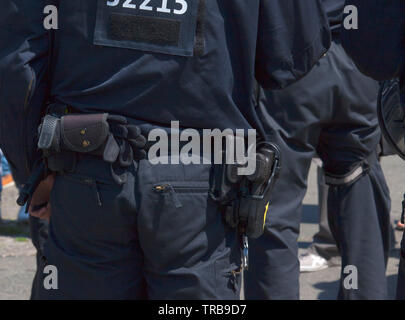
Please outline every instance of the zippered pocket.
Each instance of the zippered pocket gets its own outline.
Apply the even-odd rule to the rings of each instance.
[[[64,174],[63,177],[71,181],[78,183],[80,183],[89,187],[94,191],[95,199],[99,207],[103,206],[102,205],[102,200],[100,195],[99,186],[102,185],[112,185],[113,183],[101,180],[88,177],[72,175],[68,174]]]
[[[183,185],[166,182],[163,183],[155,184],[153,187],[153,191],[157,193],[170,196],[176,208],[180,208],[183,206],[179,198],[179,194],[201,194],[208,193],[210,187],[206,186],[194,186],[182,184]]]

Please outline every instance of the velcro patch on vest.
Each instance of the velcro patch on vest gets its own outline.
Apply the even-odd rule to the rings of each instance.
[[[97,14],[94,37],[94,44],[113,47],[139,50],[154,53],[168,54],[182,56],[193,56],[196,48],[201,40],[199,23],[205,11],[205,6],[200,5],[201,1],[205,4],[205,0],[96,0],[98,1]]]
[[[180,38],[180,28],[181,24],[179,21],[160,18],[125,15],[121,14],[111,14],[110,16],[109,33],[112,39],[117,40],[126,40],[143,42],[157,45],[170,46],[178,46]]]

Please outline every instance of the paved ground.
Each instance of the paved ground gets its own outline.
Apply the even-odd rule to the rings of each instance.
[[[26,224],[2,223],[0,229],[0,299],[28,299],[31,282],[34,272],[34,251],[28,238],[28,228]],[[340,271],[339,266],[314,273],[301,274],[301,299],[335,299],[337,292],[338,279]],[[398,157],[389,157],[382,160],[382,164],[391,193],[392,201],[392,220],[397,220],[400,216],[402,196],[405,191],[405,164]],[[312,166],[309,179],[309,189],[304,204],[300,241],[300,248],[305,248],[311,243],[313,234],[317,231],[317,203],[316,170]],[[10,219],[16,219],[18,209],[14,204],[17,191],[13,188],[7,188],[3,195],[2,208],[3,218]],[[396,248],[392,253],[389,262],[387,274],[391,299],[395,296],[396,276],[398,264],[399,246],[397,242]],[[400,232],[396,232],[397,240],[401,236]]]

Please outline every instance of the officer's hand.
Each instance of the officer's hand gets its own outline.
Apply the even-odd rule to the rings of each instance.
[[[49,220],[51,215],[50,198],[50,194],[53,187],[54,181],[54,175],[50,175],[40,183],[34,193],[32,197],[30,205],[28,210],[31,215],[41,219]]]

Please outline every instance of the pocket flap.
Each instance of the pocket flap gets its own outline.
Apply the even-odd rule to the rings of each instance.
[[[87,153],[95,151],[105,143],[109,130],[109,126],[107,119],[108,113],[102,114],[76,115],[69,115],[62,117],[61,124],[62,138],[64,146],[67,150],[83,153]]]

